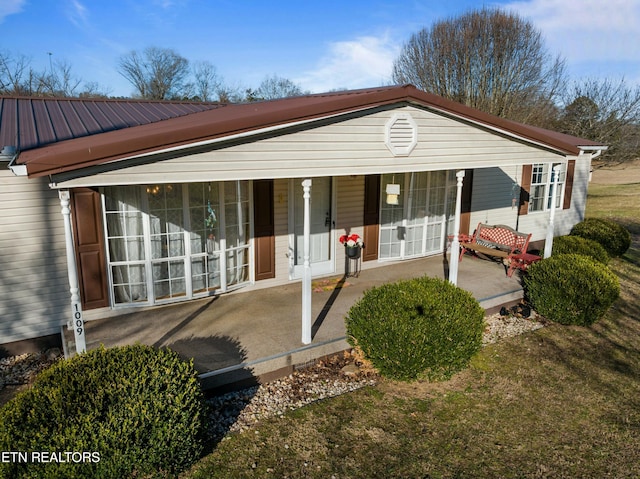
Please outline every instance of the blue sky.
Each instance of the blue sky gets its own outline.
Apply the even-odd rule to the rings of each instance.
[[[549,52],[564,56],[571,78],[625,78],[630,84],[640,84],[640,0],[501,0],[493,1],[449,0],[396,1],[374,0],[307,1],[272,0],[0,0],[0,48],[4,53],[27,55],[38,72],[47,69],[50,61],[65,61],[71,65],[74,77],[96,83],[113,96],[129,96],[133,89],[117,71],[118,58],[132,50],[140,51],[149,46],[172,48],[190,61],[207,61],[214,64],[227,85],[256,88],[266,76],[277,75],[295,81],[305,90],[319,92],[339,88],[360,88],[380,85],[388,81],[393,60],[410,35],[440,19],[457,15],[471,8],[496,6],[510,10],[531,21],[543,33]]]

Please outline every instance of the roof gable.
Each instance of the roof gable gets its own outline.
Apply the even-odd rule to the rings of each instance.
[[[66,172],[119,160],[199,143],[204,144],[222,139],[255,134],[270,129],[277,129],[324,119],[338,118],[344,115],[397,104],[412,104],[486,128],[495,130],[564,154],[579,155],[581,146],[600,147],[599,143],[559,134],[539,128],[535,128],[493,116],[435,95],[423,92],[410,85],[405,85],[311,95],[262,102],[224,105],[198,104],[191,105],[206,105],[199,111],[194,111],[152,122],[104,131],[97,131],[47,144],[37,148],[21,152],[18,163],[26,165],[29,176],[42,176]]]

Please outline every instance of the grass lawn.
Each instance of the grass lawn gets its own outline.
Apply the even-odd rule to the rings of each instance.
[[[553,324],[540,330],[485,347],[474,359],[471,367],[448,381],[434,384],[382,381],[379,385],[308,406],[279,418],[265,421],[257,429],[227,437],[183,478],[379,478],[602,478],[640,478],[640,302],[640,184],[610,186],[591,184],[586,216],[613,217],[624,222],[634,236],[633,246],[625,256],[610,263],[621,282],[622,295],[603,319],[591,327],[569,327]]]

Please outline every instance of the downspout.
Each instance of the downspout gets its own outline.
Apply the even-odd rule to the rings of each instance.
[[[12,171],[14,175],[19,176],[27,176],[27,170],[26,165],[22,164],[16,164],[16,161],[19,155],[18,149],[14,146],[3,146],[0,152],[0,160],[9,160],[8,167]]]

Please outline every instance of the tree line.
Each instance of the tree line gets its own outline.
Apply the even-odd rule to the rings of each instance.
[[[569,82],[563,58],[547,50],[541,33],[528,21],[511,12],[486,7],[441,20],[411,35],[394,61],[390,84],[410,83],[421,89],[498,116],[608,144],[610,149],[602,157],[610,162],[622,162],[639,157],[640,150],[640,86],[630,86],[625,80],[591,79]],[[152,46],[140,51],[132,51],[120,57],[116,69],[133,87],[132,97],[141,99],[243,102],[266,100],[308,94],[299,85],[288,79],[276,75],[267,76],[256,89],[226,84],[214,65],[208,62],[191,62],[172,49]],[[95,83],[84,83],[73,76],[70,65],[65,62],[50,62],[49,71],[37,72],[32,69],[28,58],[0,52],[0,94],[10,95],[74,97],[109,97],[109,92]]]

